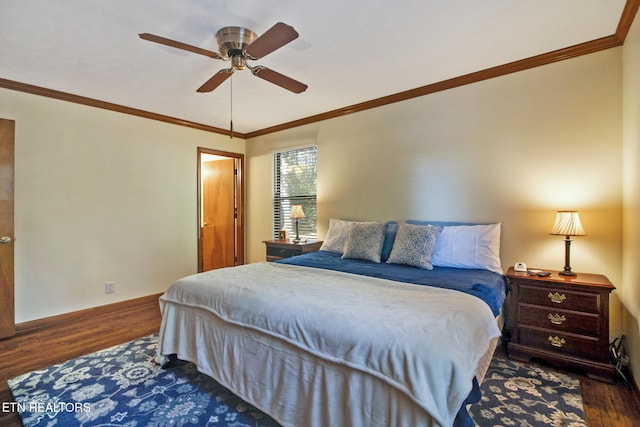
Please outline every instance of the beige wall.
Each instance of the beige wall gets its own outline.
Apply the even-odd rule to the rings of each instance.
[[[245,141],[188,128],[17,92],[0,89],[0,117],[16,121],[15,181],[15,287],[16,323],[165,291],[174,279],[197,271],[197,188],[197,146],[244,153]],[[115,281],[115,293],[106,296],[103,285],[108,281]]]
[[[623,282],[619,290],[623,305],[623,323],[629,349],[632,359],[632,368],[635,375],[636,383],[640,383],[640,204],[640,21],[636,18],[623,48],[623,150],[624,220],[623,224],[624,234]]]
[[[640,141],[639,23],[635,23],[626,46],[371,110],[260,137],[246,142],[247,222],[247,261],[264,261],[264,240],[271,238],[271,155],[275,150],[317,144],[319,156],[318,175],[319,233],[325,235],[330,217],[384,220],[424,219],[472,221],[503,221],[502,262],[504,269],[519,260],[540,268],[561,268],[563,263],[563,238],[548,235],[556,209],[579,209],[588,235],[573,239],[572,269],[606,274],[618,288],[612,299],[612,337],[627,333],[633,348],[636,371],[640,370],[638,257],[640,238],[638,223]],[[16,322],[21,322],[159,292],[176,278],[196,271],[196,146],[243,153],[246,145],[241,140],[26,94],[0,89],[0,117],[16,120]],[[104,282],[116,281],[116,294],[104,295]]]
[[[573,270],[605,274],[619,287],[622,275],[622,212],[621,137],[622,128],[621,47],[585,56],[375,109],[252,139],[247,142],[248,186],[248,261],[253,262],[265,260],[263,241],[271,237],[271,179],[271,153],[279,147],[317,143],[318,150],[318,198],[319,236],[325,235],[330,217],[382,220],[418,219],[503,222],[502,264],[505,269],[516,261],[523,261],[534,268],[561,269],[564,263],[563,237],[549,235],[557,209],[579,209],[588,236],[575,238],[572,250]],[[622,328],[619,296],[612,297],[612,334],[619,335]]]

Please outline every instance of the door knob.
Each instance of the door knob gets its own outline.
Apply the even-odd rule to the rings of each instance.
[[[11,242],[12,241],[11,237],[7,236],[4,236],[0,237],[0,244],[7,244]]]

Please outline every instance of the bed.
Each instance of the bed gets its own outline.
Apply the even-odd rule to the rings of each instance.
[[[467,405],[479,400],[479,386],[500,334],[499,320],[506,287],[499,264],[499,225],[445,225],[423,222],[355,222],[332,219],[322,250],[272,263],[262,262],[196,274],[176,281],[160,299],[162,316],[158,352],[161,364],[174,357],[193,362],[200,370],[287,427],[351,426],[355,427],[424,426],[474,426],[467,412]]]

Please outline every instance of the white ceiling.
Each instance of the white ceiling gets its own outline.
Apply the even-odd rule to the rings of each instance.
[[[233,79],[233,121],[235,131],[246,133],[314,115],[614,34],[625,4],[625,0],[386,0],[30,0],[0,0],[0,78],[38,86],[226,129],[230,118],[230,79],[212,93],[196,93],[196,89],[217,71],[228,67],[228,63],[138,39],[138,33],[147,32],[211,50],[218,51],[214,35],[219,28],[232,25],[244,26],[260,34],[281,20],[294,27],[301,37],[253,64],[261,64],[309,85],[305,93],[295,94],[255,77],[247,70],[235,73]]]

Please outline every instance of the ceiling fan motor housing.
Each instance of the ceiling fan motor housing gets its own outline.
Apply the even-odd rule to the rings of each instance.
[[[241,69],[245,66],[244,49],[257,38],[257,34],[250,30],[243,27],[229,26],[231,27],[224,27],[217,31],[216,38],[220,55],[225,59],[232,59],[233,63],[232,64],[235,69]]]

